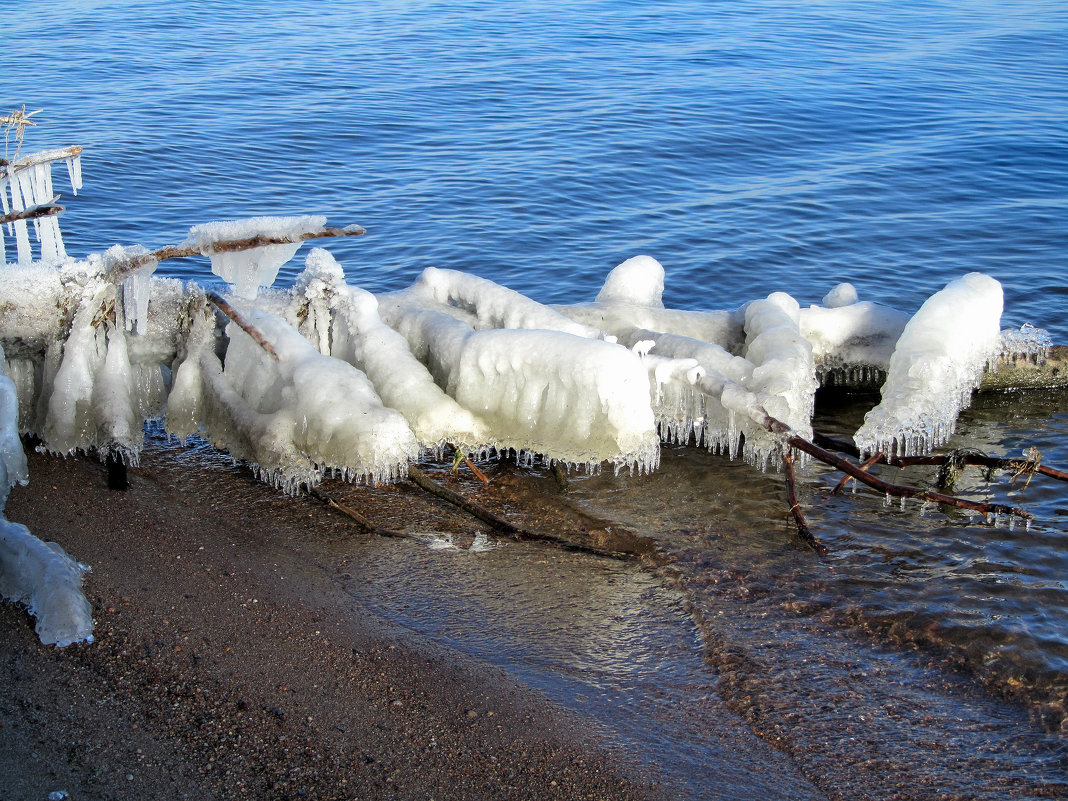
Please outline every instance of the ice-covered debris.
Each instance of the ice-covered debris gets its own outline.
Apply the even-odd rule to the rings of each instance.
[[[400,412],[384,407],[365,375],[344,361],[320,353],[283,319],[250,309],[246,316],[277,353],[277,360],[234,322],[226,327],[229,343],[221,370],[215,352],[205,346],[191,356],[199,357],[198,367],[183,377],[184,362],[175,383],[185,409],[199,402],[205,407],[201,422],[211,440],[221,442],[234,456],[253,461],[258,472],[289,493],[298,491],[302,485],[315,486],[324,470],[351,480],[391,481],[406,474],[408,462],[418,456],[418,444]],[[199,377],[200,389],[188,385]]]
[[[430,267],[424,270],[411,291],[424,294],[441,304],[456,307],[473,315],[477,321],[477,328],[543,329],[561,331],[584,337],[599,337],[600,330],[577,323],[551,308],[519,293],[483,278],[457,271]]]
[[[63,159],[67,164],[72,187],[76,195],[81,185],[80,160],[80,148],[44,151],[28,155],[0,168],[0,202],[4,214],[54,202],[55,198],[52,176],[52,164]],[[31,221],[40,246],[41,261],[46,264],[56,264],[67,259],[57,215],[51,214],[28,221],[24,219],[12,223],[16,239],[17,261],[21,264],[28,264],[34,260],[28,232],[28,225]],[[7,261],[3,230],[0,226],[0,255]]]
[[[767,299],[750,303],[745,309],[745,325],[747,336],[743,354],[755,367],[746,388],[757,397],[761,406],[774,418],[790,427],[794,433],[806,439],[812,439],[811,421],[817,384],[811,345],[799,330],[800,310],[796,301],[786,293],[777,292],[769,295]],[[747,459],[759,465],[781,444],[777,436],[762,430],[746,440],[745,453]]]
[[[738,352],[744,340],[742,311],[690,311],[663,308],[664,269],[655,259],[645,256],[636,256],[623,262],[610,272],[594,303],[557,306],[556,310],[572,320],[615,336],[629,329],[640,329],[678,335],[718,345],[732,352]]]
[[[800,311],[800,331],[811,344],[818,377],[821,384],[855,384],[874,383],[888,368],[891,355],[908,319],[908,314],[870,302],[859,302],[854,288],[848,284],[839,284],[824,299],[824,306],[811,306]]]
[[[664,268],[656,259],[645,255],[639,255],[626,260],[613,269],[609,274],[596,298],[597,303],[622,303],[663,308],[662,296],[664,288]]]
[[[440,303],[423,291],[397,293],[380,298],[381,318],[404,336],[412,353],[427,366],[437,383],[488,427],[493,446],[539,455],[562,462],[593,467],[607,460],[618,468],[624,466],[651,471],[659,462],[659,447],[650,403],[648,378],[639,356],[621,345],[558,331],[519,329],[476,330],[441,308]]]
[[[234,287],[235,294],[244,299],[254,299],[260,287],[271,285],[276,278],[279,268],[294,255],[302,243],[300,236],[322,229],[327,221],[325,216],[308,215],[296,217],[261,217],[232,221],[219,221],[193,226],[182,246],[198,249],[202,254],[211,258],[213,272]],[[290,243],[269,245],[238,251],[216,251],[215,246],[221,242],[262,238],[269,239],[297,239]]]
[[[24,525],[8,521],[0,511],[0,594],[12,602],[22,603],[37,620],[36,631],[42,643],[64,646],[77,642],[92,641],[92,610],[81,589],[84,573],[89,569],[73,560],[57,543],[46,543],[31,534]]]
[[[636,342],[651,342],[654,356],[679,362],[690,361],[699,368],[698,372],[664,381],[654,370],[652,378],[655,383],[654,410],[661,437],[667,441],[686,444],[692,434],[697,444],[714,451],[736,455],[741,433],[746,430],[746,424],[738,420],[722,403],[721,394],[727,382],[745,384],[752,377],[753,365],[747,359],[730,354],[720,346],[686,337],[641,329],[619,330],[619,343],[633,347]]]
[[[3,512],[10,489],[16,483],[27,484],[28,476],[25,454],[18,436],[17,423],[19,414],[14,385],[5,375],[0,374],[0,595],[11,601],[25,604],[31,613],[37,617],[36,629],[42,643],[62,646],[92,638],[91,608],[81,591],[82,577],[86,569],[74,561],[55,543],[44,543],[32,535],[25,526],[8,521]],[[0,364],[4,353],[0,348]]]
[[[867,414],[854,439],[862,452],[907,455],[925,453],[946,441],[953,432],[960,410],[970,404],[971,392],[978,384],[985,366],[1001,352],[1001,340],[999,327],[1003,304],[1002,287],[995,279],[980,273],[971,273],[952,282],[928,299],[906,325],[897,343],[881,393],[881,403]]]
[[[414,357],[404,336],[385,324],[378,315],[378,301],[369,292],[353,287],[345,287],[335,299],[336,314],[333,334],[332,355],[351,363],[365,373],[386,405],[400,411],[405,417],[422,447],[435,450],[448,443],[464,450],[482,450],[491,443],[490,434],[484,423],[468,410],[462,407],[437,384],[425,365]]]
[[[313,247],[306,258],[304,271],[298,276],[292,291],[296,305],[291,304],[285,318],[304,335],[322,353],[331,355],[332,306],[338,293],[342,291],[346,285],[343,268],[327,250]]]
[[[449,371],[447,391],[462,405],[476,413],[488,425],[499,446],[542,455],[562,462],[594,468],[606,460],[618,469],[627,466],[642,472],[654,469],[659,464],[659,443],[649,399],[649,379],[638,355],[620,345],[554,331],[503,329],[473,332],[464,341],[457,361]]]
[[[1018,329],[1003,329],[1000,334],[1001,350],[1000,355],[1004,358],[1015,359],[1020,357],[1043,359],[1047,356],[1053,344],[1052,339],[1047,331],[1026,323]]]

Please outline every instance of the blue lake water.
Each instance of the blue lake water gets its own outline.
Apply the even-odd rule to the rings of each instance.
[[[667,268],[666,305],[685,308],[726,309],[782,289],[807,306],[840,281],[852,281],[862,296],[910,312],[951,279],[976,269],[996,277],[1005,288],[1005,326],[1032,322],[1068,344],[1068,8],[1063,3],[671,2],[295,2],[39,2],[5,2],[0,109],[40,109],[22,150],[82,144],[85,186],[61,219],[68,251],[79,255],[118,243],[155,247],[180,242],[194,223],[261,215],[326,214],[333,224],[360,223],[367,236],[327,243],[353,283],[375,292],[405,286],[429,265],[473,271],[547,303],[590,301],[610,268],[639,252],[657,257]],[[1005,764],[968,767],[978,778],[954,791],[977,796],[1007,770],[1053,782],[1065,774],[1063,747],[1040,733],[1042,719],[1058,721],[1068,685],[1068,530],[1063,487],[966,486],[979,497],[1007,497],[1040,515],[1032,534],[866,501],[820,502],[835,479],[809,474],[806,492],[836,559],[830,572],[805,564],[797,548],[767,544],[785,531],[778,495],[742,524],[728,490],[706,499],[695,482],[706,468],[701,454],[666,458],[668,478],[628,485],[605,475],[583,483],[577,496],[594,510],[645,503],[628,521],[670,518],[677,509],[730,521],[747,535],[665,522],[657,535],[688,553],[701,546],[714,567],[736,577],[716,588],[690,587],[708,620],[727,609],[734,622],[708,633],[709,641],[786,642],[783,608],[811,605],[827,624],[921,650],[1032,710],[1035,732],[1011,728]],[[1068,421],[1056,397],[986,401],[963,420],[959,441],[1007,456],[1037,441],[1051,464],[1068,464]],[[212,277],[204,260],[163,263],[161,273],[200,280]],[[813,744],[827,732],[817,714],[798,726],[793,741]],[[740,494],[755,478],[741,465],[715,474]],[[792,631],[814,653],[825,645],[803,626]],[[847,435],[853,411],[824,421]],[[742,602],[723,586],[738,584],[761,599]],[[300,254],[279,279],[289,281],[301,270]],[[780,622],[759,632],[762,613]]]

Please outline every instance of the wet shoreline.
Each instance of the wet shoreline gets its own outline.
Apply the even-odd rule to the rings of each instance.
[[[827,583],[829,568],[792,537],[788,522],[745,526],[738,508],[756,506],[767,521],[780,514],[780,477],[690,450],[665,447],[661,472],[646,477],[576,476],[564,496],[546,471],[492,462],[488,487],[464,471],[450,478],[445,465],[426,465],[436,478],[525,526],[586,541],[627,532],[613,521],[634,520],[651,497],[657,514],[658,567],[497,536],[480,522],[406,483],[377,487],[327,482],[323,489],[380,526],[411,532],[413,539],[376,538],[316,501],[282,496],[210,448],[181,448],[151,440],[126,492],[108,492],[103,465],[90,459],[31,456],[31,485],[13,490],[7,514],[95,567],[86,584],[100,625],[98,643],[61,651],[39,647],[22,610],[6,609],[9,671],[33,658],[63,688],[88,670],[101,703],[144,712],[171,698],[180,722],[157,720],[152,748],[164,748],[155,775],[188,775],[210,797],[243,797],[211,774],[209,750],[229,741],[233,773],[268,797],[290,798],[298,784],[268,785],[264,776],[296,772],[321,789],[344,778],[368,797],[429,797],[442,780],[417,780],[380,752],[354,743],[402,737],[410,766],[453,737],[445,777],[515,776],[530,754],[539,754],[523,782],[480,785],[463,798],[535,798],[549,786],[560,797],[750,798],[755,793],[785,798],[1044,798],[1063,793],[1064,741],[1038,731],[1023,707],[994,699],[970,676],[901,640],[869,634]],[[335,692],[355,681],[380,717],[359,721]],[[418,717],[439,721],[442,734],[418,743],[416,720],[395,726],[397,713],[419,705]],[[82,751],[74,747],[64,769],[93,797],[113,797],[87,785]],[[333,693],[293,666],[294,653],[313,654]],[[574,758],[603,765],[605,771],[563,781],[560,771]],[[262,727],[301,720],[298,750],[277,739],[294,733]],[[724,509],[721,517],[694,518],[694,492],[702,493],[701,509]],[[497,698],[511,698],[521,712],[478,707]],[[262,673],[280,669],[289,676],[266,684]],[[213,715],[226,720],[228,741],[212,725]],[[683,485],[698,468],[703,480],[692,488]],[[224,702],[206,704],[197,686]],[[329,771],[314,753],[333,754]],[[872,499],[845,500],[862,511]],[[242,659],[224,656],[240,644]],[[33,691],[47,693],[45,677]]]

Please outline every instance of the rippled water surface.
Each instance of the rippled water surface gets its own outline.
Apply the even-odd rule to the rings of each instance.
[[[841,280],[853,281],[861,296],[911,312],[948,281],[974,269],[992,274],[1006,289],[1005,325],[1033,322],[1068,343],[1068,12],[1062,3],[657,2],[489,3],[107,2],[43,0],[6,4],[0,108],[40,109],[23,151],[82,144],[86,185],[62,217],[67,250],[79,255],[118,243],[157,246],[179,242],[193,223],[266,214],[326,213],[332,223],[365,225],[365,237],[327,243],[353,283],[376,292],[408,285],[427,265],[472,270],[547,303],[591,300],[608,270],[627,257],[646,252],[666,265],[668,306],[726,309],[782,289],[807,306]],[[694,798],[720,787],[698,767],[718,746],[691,733],[716,727],[700,699],[715,696],[764,739],[832,794],[870,798],[880,776],[899,776],[886,796],[1039,797],[1065,792],[1064,720],[1068,677],[1068,498],[1063,485],[964,473],[957,493],[1024,506],[1037,515],[1030,529],[874,497],[866,490],[830,495],[839,477],[811,464],[801,475],[801,501],[831,556],[821,561],[796,542],[786,516],[782,477],[691,449],[671,448],[651,477],[574,477],[569,503],[657,538],[677,570],[651,574],[515,546],[487,552],[476,562],[408,543],[403,560],[372,560],[367,573],[384,612],[452,644],[505,663],[682,769]],[[1011,456],[1036,445],[1047,463],[1068,468],[1068,422],[1062,396],[1018,393],[980,398],[949,445]],[[857,429],[865,404],[826,407],[816,428],[845,438]],[[165,262],[160,271],[183,278],[210,279],[203,261]],[[886,477],[919,484],[934,478],[920,467],[899,476]],[[279,279],[290,282],[302,267],[299,254]],[[567,634],[574,616],[582,641]]]

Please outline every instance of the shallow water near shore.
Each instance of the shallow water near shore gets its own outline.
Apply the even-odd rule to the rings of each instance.
[[[887,502],[865,489],[830,497],[838,476],[815,464],[800,472],[801,499],[814,530],[832,552],[822,560],[795,539],[787,514],[782,476],[690,447],[665,447],[661,469],[648,476],[572,474],[566,497],[538,467],[510,476],[520,488],[510,501],[521,518],[552,496],[569,508],[656,539],[669,565],[655,569],[505,538],[444,508],[417,523],[397,495],[384,504],[398,519],[376,521],[412,531],[417,539],[344,538],[328,544],[333,573],[345,591],[385,618],[457,651],[503,668],[585,718],[644,763],[655,763],[684,798],[746,798],[759,787],[780,797],[896,797],[1040,798],[1067,792],[1068,748],[1062,733],[1066,648],[1055,615],[1064,615],[1068,596],[1062,564],[1050,556],[1068,531],[1062,487],[1039,475],[1030,482],[966,471],[955,491],[968,497],[1012,501],[1037,515],[1031,526],[988,523],[951,510]],[[1062,432],[1068,423],[1055,395],[1034,392],[982,395],[963,417],[953,444],[1011,456],[1034,444],[1051,465],[1068,463]],[[827,410],[817,427],[832,434],[852,426],[864,403],[850,403]],[[913,468],[885,476],[899,483],[931,484],[931,469]],[[250,486],[234,503],[290,503]],[[353,503],[378,490],[333,484],[331,491]],[[491,499],[496,464],[488,462],[492,487],[482,491],[473,480],[461,489]],[[176,453],[191,470],[209,451]]]

